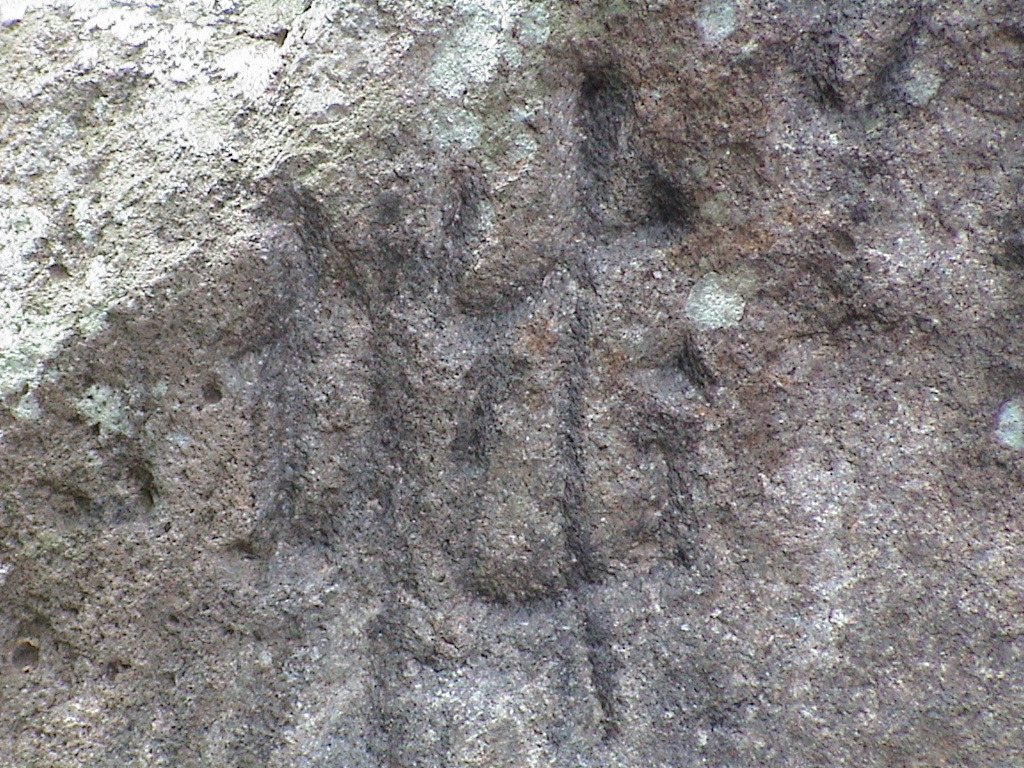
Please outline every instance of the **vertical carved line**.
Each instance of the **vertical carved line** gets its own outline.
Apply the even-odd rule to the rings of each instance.
[[[560,506],[569,562],[567,581],[570,588],[600,581],[604,570],[595,552],[589,532],[585,527],[584,516],[586,500],[585,470],[583,457],[585,434],[585,393],[589,364],[590,307],[584,292],[578,290],[570,322],[570,332],[565,352],[564,393],[561,406],[562,440],[562,451],[565,470],[565,486]]]
[[[590,670],[590,685],[601,711],[600,726],[604,740],[613,739],[619,732],[617,698],[617,667],[612,648],[612,635],[602,618],[592,605],[583,587],[600,583],[607,570],[596,550],[586,523],[587,492],[584,453],[586,434],[585,416],[587,383],[590,371],[591,295],[594,289],[587,265],[581,258],[573,265],[575,293],[565,353],[564,391],[562,407],[562,449],[566,475],[561,510],[569,564],[568,587],[579,591],[577,604],[581,613],[582,637]]]

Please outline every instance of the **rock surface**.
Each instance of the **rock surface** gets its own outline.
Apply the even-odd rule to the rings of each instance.
[[[164,3],[27,0],[0,4],[0,556],[0,764],[22,767],[169,766],[433,767],[444,766],[1010,766],[1024,763],[1024,15],[1018,1],[753,0],[532,2],[528,0],[180,0]]]

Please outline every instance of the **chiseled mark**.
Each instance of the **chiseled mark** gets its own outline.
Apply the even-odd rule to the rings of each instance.
[[[715,330],[735,326],[742,320],[745,307],[745,300],[739,291],[715,272],[710,272],[700,279],[692,288],[686,302],[685,309],[686,315],[699,327],[704,330]]]
[[[707,43],[717,43],[729,36],[735,30],[736,16],[736,10],[734,0],[704,0],[698,8],[696,22],[702,38]]]
[[[1024,394],[1004,402],[996,416],[995,435],[997,440],[1008,447],[1018,450],[1024,449]]]

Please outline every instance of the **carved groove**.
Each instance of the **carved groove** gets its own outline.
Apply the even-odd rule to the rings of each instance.
[[[601,711],[601,721],[600,725],[605,741],[614,738],[619,732],[617,692],[618,687],[617,680],[620,666],[612,651],[612,635],[603,622],[603,618],[593,609],[585,609],[583,619],[583,639],[587,649],[587,656],[591,674],[591,684]]]
[[[565,390],[561,416],[564,464],[566,468],[565,488],[561,503],[561,512],[570,565],[567,580],[570,586],[599,582],[605,571],[597,556],[584,521],[586,490],[583,457],[585,393],[589,362],[589,307],[586,297],[578,295],[570,323],[570,334],[567,344],[565,367]]]

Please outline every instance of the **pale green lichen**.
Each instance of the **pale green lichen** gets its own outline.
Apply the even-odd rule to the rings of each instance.
[[[457,98],[474,86],[489,81],[495,73],[505,42],[502,38],[512,4],[497,2],[461,4],[466,20],[455,29],[435,55],[429,77],[431,85],[441,93],[450,98]]]
[[[903,87],[909,101],[919,107],[927,105],[937,93],[943,82],[941,77],[935,70],[925,67],[911,67],[909,77]]]
[[[723,192],[719,192],[708,199],[700,206],[699,212],[701,217],[719,226],[724,226],[732,222],[732,207],[727,193]]]
[[[995,436],[1003,445],[1018,450],[1024,449],[1024,396],[1020,396],[1004,403],[997,415],[996,419]]]
[[[63,325],[52,316],[24,312],[21,300],[7,300],[0,296],[0,344],[0,397],[15,392],[37,376],[44,361],[51,356],[58,347],[65,333]]]
[[[543,6],[528,7],[520,0],[464,0],[454,5],[458,21],[435,52],[428,78],[429,86],[444,98],[433,111],[432,120],[427,125],[431,138],[444,144],[472,147],[480,146],[491,135],[508,133],[510,126],[520,126],[520,134],[527,129],[517,114],[523,107],[515,104],[496,111],[493,104],[487,104],[487,86],[494,81],[502,66],[514,69],[522,66],[526,50],[544,42],[550,34],[549,18]],[[512,142],[520,149],[528,148],[529,140],[517,135]]]
[[[741,287],[735,284],[736,281],[723,277],[714,272],[710,272],[700,279],[691,289],[685,305],[686,315],[702,330],[715,330],[735,326],[742,319],[745,308],[745,300],[741,292]]]
[[[735,30],[736,18],[736,9],[732,0],[704,0],[697,10],[697,24],[703,39],[708,43],[717,43],[729,36]]]
[[[99,425],[102,434],[130,434],[132,425],[126,411],[122,396],[108,385],[94,384],[87,389],[75,404],[76,411],[90,423]]]
[[[4,207],[0,209],[0,271],[3,275],[5,285],[10,286],[13,282],[26,277],[27,267],[21,260],[34,249],[38,240],[46,235],[48,227],[47,213],[36,206],[12,204],[10,197],[4,195]]]
[[[36,398],[34,391],[30,391],[23,396],[11,410],[12,414],[17,418],[24,421],[34,421],[38,419],[41,413],[40,407]]]

